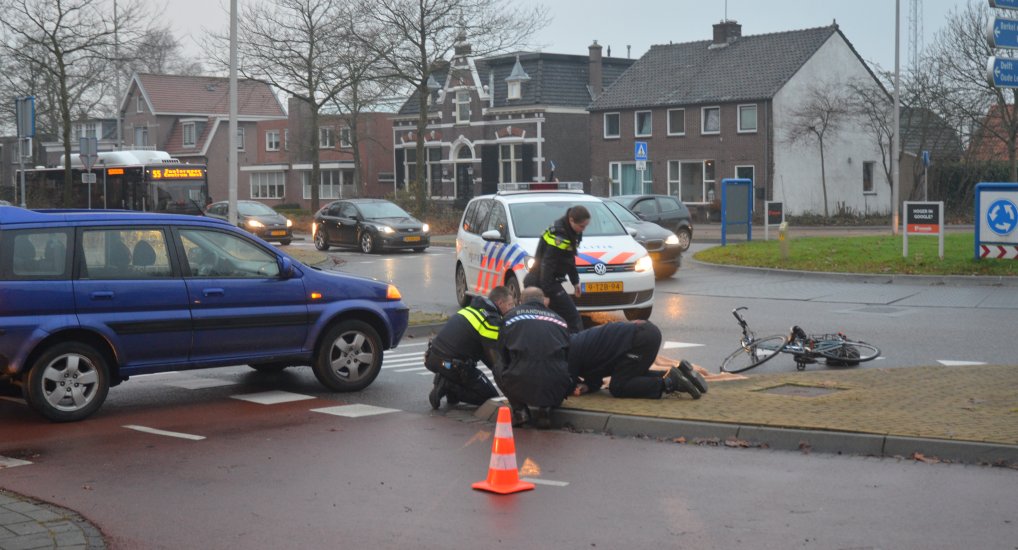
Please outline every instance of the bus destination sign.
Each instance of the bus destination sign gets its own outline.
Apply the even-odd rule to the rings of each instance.
[[[199,179],[204,177],[204,169],[200,168],[153,168],[151,171],[151,176],[153,180],[164,179]]]

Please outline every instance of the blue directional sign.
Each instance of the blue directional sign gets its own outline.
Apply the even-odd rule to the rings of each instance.
[[[989,0],[990,7],[993,8],[1014,9],[1018,9],[1018,0]]]
[[[923,150],[921,155],[921,159],[923,166],[928,168],[931,164],[931,159],[929,150]]]
[[[989,25],[987,31],[987,39],[988,43],[991,48],[997,48],[1018,49],[1018,20],[996,17]]]
[[[639,161],[644,161],[648,160],[648,147],[646,142],[636,141],[634,147],[634,160]]]
[[[987,79],[990,84],[996,87],[1018,88],[1018,59],[1004,58],[999,58],[995,56],[989,58],[987,65]]]

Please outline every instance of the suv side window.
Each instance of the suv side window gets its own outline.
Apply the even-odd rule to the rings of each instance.
[[[6,279],[16,280],[23,279],[62,279],[68,277],[67,263],[69,234],[68,229],[43,229],[41,230],[13,231],[8,233],[3,243],[3,271]]]
[[[507,218],[504,206],[496,202],[495,203],[491,210],[486,228],[486,230],[498,230],[503,238],[507,237]]]
[[[658,197],[659,206],[662,212],[668,212],[677,211],[681,209],[676,199],[671,197]]]
[[[472,224],[473,227],[471,232],[479,234],[487,227],[487,222],[488,216],[493,206],[494,201],[485,199],[479,202],[473,223]]]
[[[469,232],[476,232],[476,224],[474,220],[478,205],[478,204],[483,201],[477,200],[469,203],[463,217],[462,226],[462,230]]]
[[[107,229],[87,229],[82,232],[81,248],[83,252],[81,275],[81,279],[144,279],[169,277],[173,274],[164,232],[157,228],[123,228]]]
[[[195,277],[260,278],[276,278],[280,274],[276,257],[253,243],[233,234],[210,230],[191,228],[181,228],[178,233],[186,255],[189,275]]]

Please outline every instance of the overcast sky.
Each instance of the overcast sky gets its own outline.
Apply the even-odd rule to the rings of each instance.
[[[611,50],[612,56],[625,57],[629,45],[632,58],[639,58],[652,45],[711,39],[712,25],[727,17],[740,22],[744,36],[830,25],[835,19],[843,32],[864,58],[890,71],[894,66],[894,38],[895,0],[559,0],[547,0],[551,21],[535,40],[549,53],[586,54],[587,48],[594,40]],[[228,29],[228,0],[142,0],[157,6],[166,5],[166,15],[189,51],[198,52],[191,38],[201,36],[203,28]],[[928,46],[943,26],[948,13],[972,1],[985,4],[986,0],[919,0],[922,13],[922,42]],[[901,66],[906,67],[909,61],[909,17],[911,0],[901,0]],[[531,6],[531,0],[505,0]],[[241,7],[252,0],[238,0]]]

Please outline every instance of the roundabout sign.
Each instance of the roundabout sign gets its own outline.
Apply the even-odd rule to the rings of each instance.
[[[975,259],[1018,259],[1018,183],[979,183],[975,189]]]

